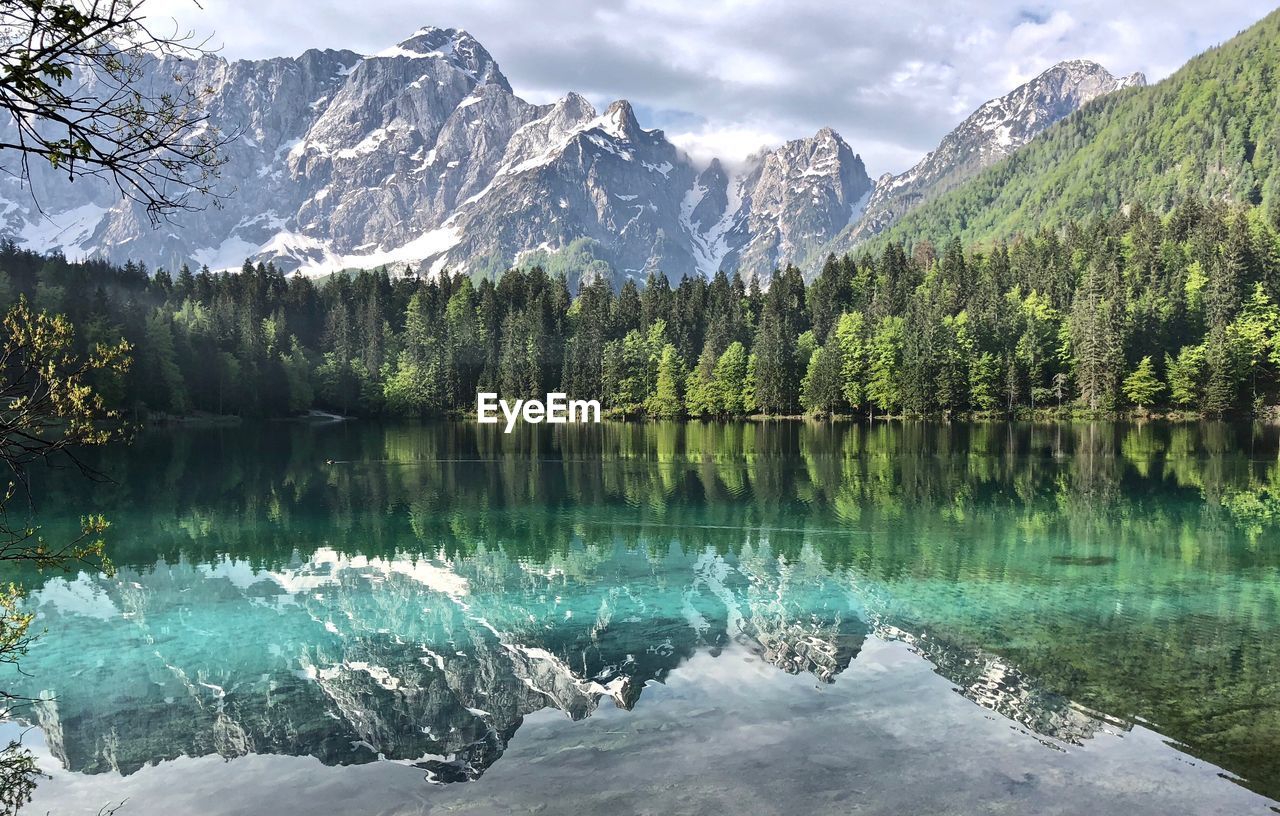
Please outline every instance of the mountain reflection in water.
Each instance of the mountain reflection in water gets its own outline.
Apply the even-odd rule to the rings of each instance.
[[[283,427],[145,434],[135,448],[106,451],[96,465],[117,477],[114,485],[48,484],[50,534],[74,507],[111,516],[117,576],[28,577],[45,635],[6,688],[44,698],[28,712],[60,764],[74,772],[129,774],[177,756],[309,755],[330,766],[386,759],[417,765],[432,782],[473,781],[498,761],[528,715],[549,708],[581,721],[605,701],[627,710],[694,655],[738,661],[744,653],[789,674],[837,683],[869,639],[904,642],[966,697],[1057,750],[1146,722],[1271,797],[1280,789],[1280,771],[1271,750],[1280,698],[1264,681],[1280,668],[1274,631],[1280,592],[1270,508],[1280,509],[1275,431],[1224,426],[836,425],[769,423],[530,428],[510,438],[469,425]]]

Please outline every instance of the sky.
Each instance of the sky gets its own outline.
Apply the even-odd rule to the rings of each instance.
[[[886,3],[843,3],[838,0],[579,0],[356,0],[147,0],[145,14],[207,36],[227,59],[293,56],[313,46],[374,53],[403,40],[424,25],[467,29],[493,56],[519,96],[536,103],[551,102],[573,89],[602,109],[615,98],[630,99],[644,128],[661,127],[671,140],[702,162],[715,155],[733,164],[762,147],[814,134],[822,126],[834,127],[863,158],[871,175],[904,171],[935,146],[941,137],[987,99],[1001,96],[1062,59],[1093,59],[1118,76],[1141,70],[1152,83],[1167,76],[1190,57],[1233,36],[1273,10],[1266,1],[1218,0],[1214,3],[1149,0],[1062,0],[1053,4],[915,0]]]

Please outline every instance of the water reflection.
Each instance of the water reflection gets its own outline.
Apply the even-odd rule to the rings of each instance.
[[[1274,430],[1231,426],[830,425],[772,424],[611,425],[582,429],[527,428],[510,437],[471,425],[298,427],[286,425],[145,435],[135,448],[105,453],[115,485],[50,484],[46,515],[93,506],[115,519],[117,578],[29,579],[48,634],[32,653],[23,691],[48,698],[32,712],[60,763],[77,772],[130,772],[178,756],[266,754],[313,756],[332,766],[395,759],[417,764],[433,782],[475,779],[498,759],[528,714],[548,707],[584,719],[604,701],[627,709],[694,654],[747,650],[777,669],[830,684],[846,671],[869,637],[907,642],[968,698],[1058,748],[1143,720],[1270,796],[1280,787],[1280,769],[1270,749],[1278,724],[1276,617],[1280,593],[1272,519],[1280,489]]]

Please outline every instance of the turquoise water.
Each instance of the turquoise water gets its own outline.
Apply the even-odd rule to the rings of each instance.
[[[31,812],[90,812],[127,798],[125,813],[713,812],[780,813],[1271,813],[1280,794],[1280,458],[1276,430],[1255,425],[654,424],[501,431],[465,423],[404,427],[344,423],[144,432],[132,447],[102,451],[94,463],[115,481],[93,485],[55,473],[37,486],[50,537],[86,511],[106,513],[117,575],[22,575],[44,632],[18,673],[2,668],[4,688],[42,699],[22,715],[46,772]]]

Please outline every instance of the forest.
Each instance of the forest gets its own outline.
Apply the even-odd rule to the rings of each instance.
[[[0,245],[0,299],[68,315],[84,348],[127,340],[137,363],[127,373],[99,372],[96,386],[111,405],[137,418],[207,414],[281,418],[315,409],[356,416],[427,417],[472,411],[479,389],[518,399],[561,390],[573,398],[598,399],[616,417],[724,417],[767,415],[933,416],[1153,412],[1212,416],[1258,414],[1277,399],[1280,381],[1280,230],[1261,208],[1188,198],[1163,217],[1137,206],[986,245],[887,242],[878,252],[829,258],[811,283],[794,266],[779,270],[766,290],[725,273],[671,283],[659,272],[615,289],[602,276],[573,288],[563,273],[551,277],[539,267],[511,271],[494,281],[446,275],[427,280],[403,270],[349,271],[319,281],[247,261],[240,273],[159,269],[31,254],[10,242]]]

